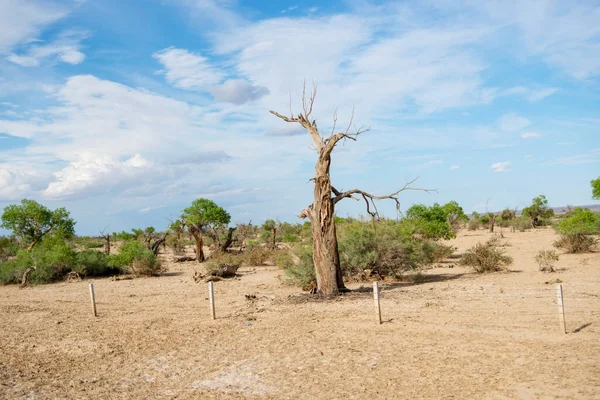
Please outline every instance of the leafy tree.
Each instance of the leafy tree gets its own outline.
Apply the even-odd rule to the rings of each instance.
[[[413,223],[417,233],[429,239],[435,240],[444,239],[448,240],[457,236],[452,230],[448,220],[448,216],[444,208],[437,203],[430,207],[420,204],[414,205],[407,210],[405,217]]]
[[[275,249],[276,247],[278,229],[279,229],[281,224],[273,220],[266,220],[262,226],[263,231],[261,235],[262,239],[265,241],[270,248]]]
[[[458,232],[461,223],[468,221],[468,218],[463,209],[456,201],[451,201],[441,207],[446,215],[446,218],[453,232]]]
[[[53,211],[40,204],[33,200],[23,199],[20,204],[10,205],[5,208],[1,218],[2,223],[1,227],[11,230],[15,236],[28,245],[30,250],[46,236],[50,234],[56,235],[66,239],[69,239],[74,236],[74,229],[75,221],[70,217],[70,213],[64,208],[59,208]]]
[[[548,207],[548,201],[544,195],[541,195],[534,198],[530,206],[523,209],[522,214],[530,218],[532,225],[534,228],[540,225],[540,220],[551,218],[554,214],[554,211]]]
[[[217,205],[214,201],[202,198],[193,201],[191,206],[184,209],[181,217],[190,234],[194,237],[196,244],[196,257],[199,263],[205,260],[204,252],[202,248],[203,244],[203,235],[207,234],[209,231],[214,230],[218,227],[229,224],[231,219],[230,214],[221,207]]]
[[[600,200],[600,177],[597,178],[591,181],[592,191],[592,198],[596,200]]]

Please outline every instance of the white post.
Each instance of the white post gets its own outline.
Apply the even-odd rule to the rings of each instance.
[[[381,315],[381,310],[380,306],[379,293],[378,282],[376,281],[374,282],[373,283],[373,288],[374,302],[376,310],[377,316],[378,324],[382,324]]]
[[[214,291],[214,284],[211,280],[209,283],[209,294],[210,310],[212,319],[215,320],[216,318],[215,310]]]
[[[564,334],[566,334],[567,333],[565,317],[564,310],[564,300],[563,296],[562,285],[558,283],[557,288],[557,301],[559,316],[560,323],[560,327]]]
[[[94,316],[97,317],[97,313],[96,306],[94,290],[94,285],[90,283],[89,286],[90,294],[91,298],[91,302]]]

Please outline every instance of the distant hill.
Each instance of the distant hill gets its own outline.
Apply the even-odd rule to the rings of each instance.
[[[573,208],[587,208],[591,210],[596,212],[600,212],[600,204],[594,204],[592,205],[586,205],[570,206]],[[552,207],[552,208],[556,214],[560,214],[564,212],[567,208],[567,206],[564,206],[560,207]]]

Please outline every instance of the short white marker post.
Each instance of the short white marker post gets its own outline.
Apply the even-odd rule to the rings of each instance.
[[[562,329],[564,334],[566,334],[567,333],[565,317],[564,310],[564,300],[563,296],[562,285],[558,283],[557,288],[557,301],[561,331]]]
[[[208,285],[209,287],[209,294],[210,310],[212,319],[215,320],[216,318],[215,308],[214,293],[214,284],[211,280]]]
[[[379,293],[378,282],[376,281],[374,282],[373,283],[373,292],[375,308],[376,308],[378,324],[382,324],[381,315],[381,310],[380,306]]]
[[[93,312],[94,316],[97,317],[97,313],[96,306],[94,289],[94,285],[90,283],[89,286],[91,301]]]

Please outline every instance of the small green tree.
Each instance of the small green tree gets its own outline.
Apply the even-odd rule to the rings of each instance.
[[[600,200],[600,177],[597,178],[591,181],[592,191],[592,198],[596,200]]]
[[[181,218],[188,230],[190,234],[194,237],[196,245],[196,258],[198,262],[204,262],[205,258],[203,250],[203,235],[209,231],[221,226],[229,224],[231,217],[223,208],[217,205],[214,201],[202,198],[193,201],[191,206],[184,209]]]
[[[59,208],[55,210],[51,210],[33,200],[23,199],[20,204],[10,205],[5,208],[1,218],[2,223],[1,227],[11,230],[16,237],[20,239],[23,243],[28,244],[29,251],[46,236],[50,234],[56,235],[68,240],[74,236],[74,229],[75,221],[70,217],[70,213],[64,208]]]
[[[530,206],[523,209],[522,214],[530,218],[532,225],[534,228],[540,225],[541,220],[550,218],[555,215],[553,209],[548,207],[548,201],[544,195],[541,195],[534,198]]]
[[[274,249],[276,248],[277,236],[278,230],[281,224],[273,220],[266,220],[262,226],[262,230],[261,237],[270,248]]]
[[[463,209],[456,201],[451,201],[441,207],[446,215],[446,218],[453,232],[456,233],[460,228],[461,224],[467,222],[468,218]]]
[[[406,218],[413,223],[417,234],[419,234],[426,238],[434,240],[444,239],[448,240],[457,236],[452,230],[448,220],[448,216],[444,208],[437,203],[436,203],[430,207],[420,204],[414,205],[407,210],[406,214]]]
[[[144,242],[146,245],[147,249],[151,249],[152,245],[151,243],[155,232],[155,228],[151,226],[145,228],[143,232]]]

